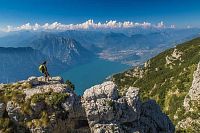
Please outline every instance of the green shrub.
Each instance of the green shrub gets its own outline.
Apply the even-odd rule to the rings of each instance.
[[[70,89],[75,90],[75,86],[71,81],[67,80],[66,80],[65,84],[67,84]]]
[[[0,90],[0,100],[6,103],[11,100],[14,101],[20,102],[24,102],[25,96],[25,94],[20,90],[5,89],[4,90]]]
[[[38,119],[34,119],[30,121],[26,122],[26,126],[30,128],[33,126],[36,127],[47,127],[49,123],[48,113],[46,111],[42,111],[40,114],[40,118]]]
[[[52,106],[56,106],[59,105],[66,100],[67,97],[68,99],[69,94],[65,93],[60,93],[52,92],[50,96],[49,94],[49,97],[45,99],[45,101],[48,105]]]
[[[44,101],[45,99],[50,93],[44,93],[40,94],[34,94],[31,98],[31,103],[36,103]]]
[[[31,102],[34,103],[40,102],[44,102],[48,105],[52,106],[56,106],[59,105],[66,100],[66,97],[67,99],[69,95],[68,93],[64,93],[50,92],[46,92],[48,93],[36,94],[31,97]]]
[[[0,132],[7,133],[11,132],[12,128],[11,129],[12,124],[11,120],[8,118],[0,118]]]

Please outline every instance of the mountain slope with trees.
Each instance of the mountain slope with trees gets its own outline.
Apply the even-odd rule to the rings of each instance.
[[[140,88],[141,98],[145,101],[148,99],[153,99],[157,101],[162,108],[162,109],[170,118],[176,126],[176,132],[182,131],[189,132],[199,132],[200,130],[199,121],[200,115],[199,113],[200,105],[198,101],[193,101],[189,103],[191,105],[191,109],[188,112],[184,104],[184,102],[189,92],[193,82],[194,77],[193,75],[195,71],[198,71],[197,67],[200,60],[200,37],[192,40],[176,46],[176,47],[167,50],[161,53],[153,58],[149,60],[142,66],[135,68],[129,70],[122,73],[117,74],[112,77],[112,80],[119,86],[121,95],[125,95],[124,94],[129,86],[134,86]],[[190,119],[184,128],[180,122],[189,119]]]

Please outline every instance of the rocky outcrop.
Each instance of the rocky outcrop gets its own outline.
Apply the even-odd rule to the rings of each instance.
[[[169,56],[167,55],[165,59],[166,59],[166,63],[165,66],[171,68],[169,69],[173,69],[173,66],[177,64],[175,62],[179,61],[179,64],[177,65],[181,65],[182,60],[183,61],[181,56],[183,55],[183,52],[179,51],[175,48],[171,55]]]
[[[27,79],[29,80],[20,81],[16,83],[2,85],[1,91],[3,91],[1,97],[2,101],[0,103],[0,118],[3,117],[3,113],[8,115],[3,118],[8,119],[13,123],[5,126],[5,128],[0,126],[0,132],[3,132],[9,128],[11,132],[20,132],[25,133],[23,132],[42,133],[59,133],[64,132],[71,133],[86,133],[90,132],[87,120],[84,109],[81,103],[81,98],[75,94],[73,90],[66,84],[64,83],[62,78],[58,77],[52,77],[51,80],[46,82],[43,77],[31,77]],[[7,124],[6,122],[2,124]]]
[[[1,90],[4,90],[3,102],[0,103],[0,118],[9,119],[12,123],[11,127],[12,131],[17,132],[48,133],[89,133],[132,133],[136,132],[145,133],[150,132],[157,133],[161,132],[172,133],[174,132],[174,127],[168,117],[163,113],[158,105],[152,100],[142,103],[139,97],[139,89],[134,87],[129,87],[123,96],[118,94],[118,88],[112,81],[108,81],[90,88],[85,91],[83,97],[78,97],[68,85],[64,83],[62,78],[58,77],[52,77],[50,81],[45,82],[43,77],[31,77],[26,80],[8,85],[3,85]],[[9,101],[7,95],[9,89]],[[2,115],[7,113],[7,116]]]
[[[119,96],[116,85],[113,82],[109,81],[102,84],[97,85],[85,91],[83,97],[82,102],[85,109],[89,125],[91,129],[91,132],[96,133],[112,132],[119,133],[126,133],[139,132],[143,133],[150,132],[156,133],[163,132],[173,133],[175,129],[172,123],[169,119],[161,110],[159,106],[155,101],[151,100],[144,103],[141,102],[139,96],[139,88],[130,87],[126,92],[125,96]]]
[[[190,106],[192,105],[188,104],[192,101],[196,101],[199,106],[200,104],[200,76],[199,78],[200,72],[200,63],[198,63],[197,70],[194,72],[193,76],[193,80],[192,85],[190,89],[188,94],[187,95],[184,100],[184,106],[187,112],[188,111],[192,109]]]
[[[65,64],[72,65],[82,63],[84,63],[90,59],[94,56],[91,52],[84,48],[80,43],[75,40],[74,39],[58,35],[49,33],[44,33],[40,35],[39,38],[33,39],[30,43],[30,47],[31,47],[40,51],[45,55],[46,55],[51,58],[55,58]]]
[[[199,111],[200,107],[200,76],[199,78],[200,72],[200,61],[197,66],[197,68],[193,75],[193,79],[192,84],[187,95],[185,96],[183,104],[185,110],[184,115],[188,117],[186,117],[182,120],[178,122],[177,127],[177,128],[186,130],[187,129],[191,129],[191,133],[192,132],[200,131],[200,115]]]

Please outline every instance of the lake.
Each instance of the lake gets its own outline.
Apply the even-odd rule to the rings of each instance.
[[[97,59],[93,61],[86,64],[80,65],[73,68],[67,71],[60,75],[64,78],[65,82],[66,80],[70,80],[75,86],[75,90],[78,95],[82,95],[84,91],[94,85],[101,83],[106,80],[107,77],[116,73],[118,73],[130,68],[130,66],[118,63],[119,62],[112,62],[100,59]]]

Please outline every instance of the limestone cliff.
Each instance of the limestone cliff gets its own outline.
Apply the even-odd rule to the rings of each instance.
[[[82,97],[76,95],[73,90],[69,85],[64,83],[61,77],[53,77],[49,82],[45,82],[43,77],[31,77],[27,80],[21,81],[11,84],[0,84],[0,132],[10,132],[23,133],[27,132],[38,133],[111,133],[150,133],[148,132],[158,133],[162,132],[169,133],[173,133],[175,129],[171,121],[161,110],[159,106],[152,100],[142,103],[139,97],[139,88],[129,87],[123,96],[119,95],[117,86],[112,81],[108,81],[90,88],[85,91]]]
[[[187,95],[185,96],[184,100],[183,105],[185,109],[185,111],[183,115],[185,116],[185,118],[179,122],[178,121],[177,128],[185,129],[189,129],[193,131],[194,132],[200,132],[200,111],[199,113],[200,105],[200,61],[197,66],[197,68],[193,75],[193,79],[192,84]]]
[[[124,97],[119,96],[118,92],[117,87],[113,82],[109,81],[102,84],[97,85],[85,91],[84,93],[82,102],[85,109],[86,114],[91,131],[95,133],[106,133],[104,132],[111,133],[158,133],[162,132],[169,133],[173,133],[175,129],[173,125],[167,116],[163,114],[160,108],[155,101],[151,100],[144,103],[141,102],[139,96],[139,88],[129,87]]]
[[[90,132],[84,110],[80,102],[80,97],[76,95],[73,91],[68,85],[63,82],[62,78],[58,77],[53,77],[50,82],[45,82],[43,77],[31,77],[27,80],[21,81],[11,84],[5,84],[1,85],[0,90],[1,94],[0,98],[0,126],[1,132],[11,132],[22,133],[26,132],[39,133],[50,132],[54,133],[73,132],[77,132],[85,133]]]

